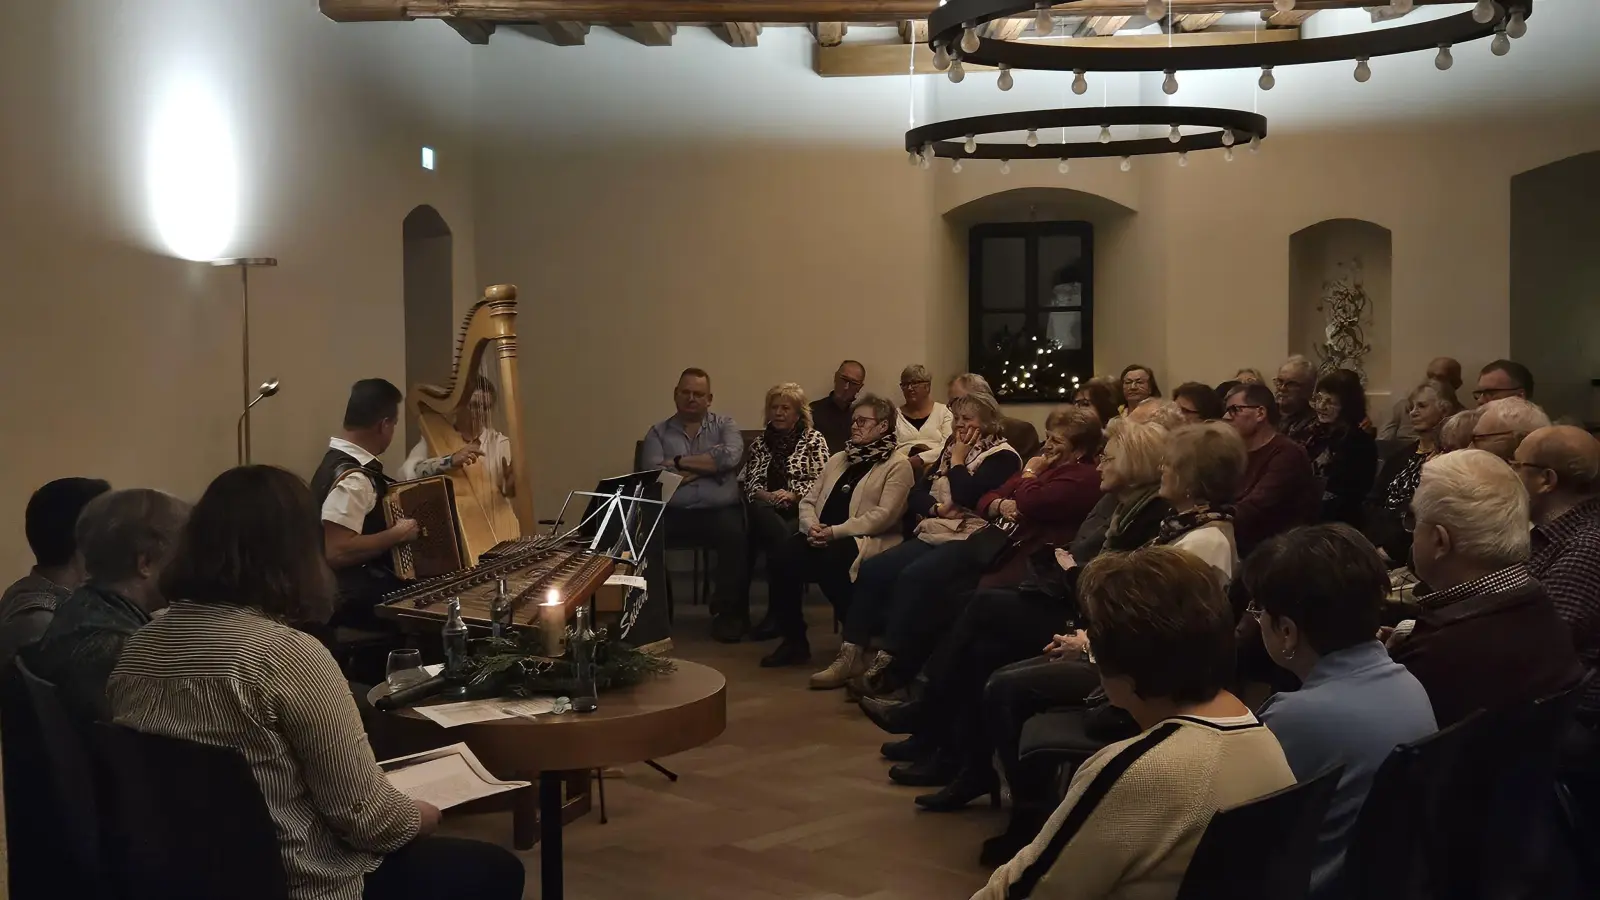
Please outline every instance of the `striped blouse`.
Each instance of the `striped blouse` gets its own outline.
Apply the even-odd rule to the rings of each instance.
[[[377,868],[384,855],[405,845],[419,834],[420,814],[416,804],[390,784],[377,766],[348,685],[328,651],[313,638],[248,608],[178,602],[167,613],[128,638],[106,688],[115,723],[145,732],[235,748],[249,761],[276,827],[292,900],[361,900],[364,874]]]

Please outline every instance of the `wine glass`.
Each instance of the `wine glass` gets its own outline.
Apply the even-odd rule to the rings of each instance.
[[[427,680],[428,675],[421,667],[421,655],[418,649],[396,649],[388,654],[386,666],[386,681],[392,693]]]

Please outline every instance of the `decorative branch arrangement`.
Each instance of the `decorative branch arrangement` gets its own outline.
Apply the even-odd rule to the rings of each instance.
[[[1368,377],[1364,368],[1364,358],[1372,349],[1365,339],[1364,326],[1371,324],[1371,302],[1364,286],[1362,260],[1355,258],[1338,266],[1338,275],[1323,284],[1323,298],[1317,308],[1325,317],[1325,341],[1315,346],[1320,372],[1325,374],[1341,367],[1356,372],[1364,385]]]
[[[559,659],[543,655],[543,636],[539,627],[520,630],[511,638],[487,638],[475,643],[467,668],[470,682],[475,685],[497,688],[499,692],[515,696],[542,694],[570,694],[577,685],[577,670],[571,651],[576,639],[568,628],[567,650]],[[606,628],[594,632],[594,680],[597,691],[636,685],[654,677],[669,674],[676,668],[670,659],[643,652],[610,639]]]

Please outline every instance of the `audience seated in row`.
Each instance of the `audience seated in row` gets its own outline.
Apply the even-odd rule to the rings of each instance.
[[[1443,451],[1441,431],[1445,423],[1461,407],[1447,383],[1430,379],[1412,389],[1406,399],[1414,440],[1391,453],[1383,463],[1367,505],[1364,531],[1391,568],[1407,565],[1411,536],[1402,526],[1425,463]]]
[[[1419,435],[1412,417],[1414,391],[1399,398],[1394,404],[1388,417],[1377,429],[1377,440],[1415,441]],[[1439,357],[1429,362],[1421,383],[1435,382],[1447,389],[1452,400],[1463,384],[1461,366],[1457,360],[1449,357]],[[1458,400],[1454,405],[1459,408]]]
[[[1240,433],[1249,454],[1249,461],[1234,504],[1235,525],[1240,554],[1246,555],[1265,539],[1295,526],[1314,523],[1321,504],[1320,495],[1309,460],[1302,445],[1280,432],[1277,398],[1262,385],[1245,384],[1235,388],[1225,399],[1224,418]],[[1309,435],[1311,425],[1302,423],[1301,434]],[[1309,423],[1316,418],[1306,407]],[[1293,375],[1286,385],[1298,385]],[[1286,373],[1293,368],[1285,364]]]
[[[1312,403],[1316,418],[1305,447],[1315,477],[1321,487],[1319,522],[1343,522],[1359,529],[1364,521],[1364,506],[1371,490],[1378,463],[1376,439],[1364,428],[1367,418],[1366,396],[1359,376],[1350,370],[1337,369],[1318,378]]]
[[[9,665],[19,649],[37,642],[48,627],[60,602],[66,599],[85,579],[83,560],[78,552],[75,530],[80,513],[90,501],[111,489],[104,480],[83,478],[63,478],[46,483],[31,495],[25,511],[25,537],[35,558],[35,565],[29,573],[10,585],[0,597],[0,671]]]

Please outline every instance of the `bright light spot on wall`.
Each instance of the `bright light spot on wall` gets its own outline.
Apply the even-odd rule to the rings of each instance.
[[[430,171],[435,169],[435,152],[433,148],[425,146],[421,150],[421,163],[423,168]]]
[[[237,157],[227,114],[215,92],[193,80],[174,85],[161,99],[148,132],[146,178],[151,211],[159,236],[173,254],[192,261],[220,257],[233,238],[237,223],[239,186]]]

